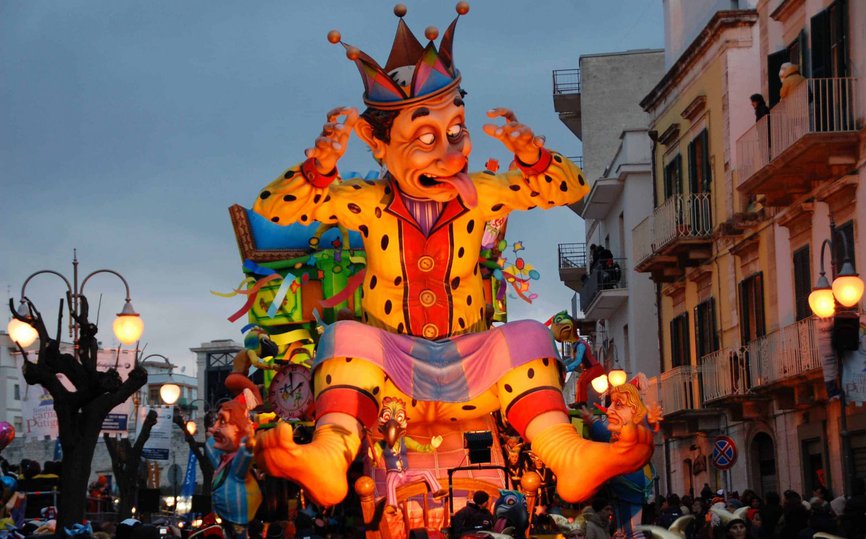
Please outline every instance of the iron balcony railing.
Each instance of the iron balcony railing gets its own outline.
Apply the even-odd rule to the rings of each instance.
[[[807,318],[750,342],[744,347],[745,359],[749,367],[749,383],[753,388],[774,383],[784,379],[795,377],[821,367],[821,358],[823,354],[832,354],[830,346],[829,327],[819,332],[819,324],[827,324],[831,323],[813,318]]]
[[[698,369],[691,366],[679,366],[662,373],[659,375],[661,405],[665,414],[669,414],[687,410],[698,409],[701,403]]]
[[[713,232],[712,201],[710,193],[700,193],[696,194],[681,194],[671,196],[650,215],[633,229],[633,252],[635,263],[640,264],[673,241],[680,239],[708,238]]]
[[[745,346],[720,350],[701,357],[701,381],[703,397],[705,402],[746,394],[753,389],[805,374],[821,367],[821,358],[826,354],[832,354],[829,339],[829,325],[823,332],[819,324],[831,323],[812,318],[807,318],[752,341]]]
[[[606,259],[597,261],[595,265],[587,276],[580,293],[580,302],[581,310],[586,313],[590,305],[597,296],[604,291],[608,290],[623,289],[627,288],[627,283],[626,279],[627,271],[626,267],[627,259],[623,258],[616,258],[614,259]]]
[[[586,253],[586,243],[562,243],[558,244],[559,264],[559,269],[568,269],[587,268]]]
[[[703,400],[707,402],[739,395],[745,395],[751,387],[750,374],[746,350],[742,348],[729,348],[710,353],[701,358],[701,380]]]
[[[739,174],[739,183],[743,183],[804,136],[811,133],[829,133],[852,132],[857,130],[856,78],[846,77],[808,79],[794,88],[791,93],[772,108],[770,112],[742,135],[737,142],[737,166]]]
[[[567,158],[579,167],[583,168],[583,156],[581,155],[579,156],[567,156]]]
[[[553,71],[553,91],[554,95],[573,94],[579,94],[581,90],[580,68],[576,69],[562,69]]]

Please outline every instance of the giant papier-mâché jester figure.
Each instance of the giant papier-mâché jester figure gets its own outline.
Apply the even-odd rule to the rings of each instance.
[[[305,161],[291,167],[260,192],[253,210],[276,223],[336,223],[362,234],[368,265],[362,289],[362,321],[339,321],[327,327],[319,341],[314,367],[316,426],[311,444],[295,445],[288,424],[260,433],[256,451],[257,463],[269,473],[299,482],[313,499],[325,507],[338,503],[347,495],[346,471],[360,449],[363,429],[373,429],[383,399],[388,396],[411,403],[406,413],[413,424],[450,424],[498,411],[558,477],[558,492],[565,501],[586,499],[608,478],[640,468],[652,456],[651,432],[633,424],[626,425],[615,444],[596,443],[583,439],[571,425],[562,394],[559,357],[549,329],[536,321],[520,321],[489,328],[478,260],[485,222],[507,216],[510,211],[573,204],[590,190],[580,169],[565,157],[544,147],[544,141],[505,108],[490,109],[488,117],[505,119],[504,125],[484,125],[484,133],[497,139],[515,156],[515,167],[503,174],[467,172],[472,140],[465,124],[464,95],[452,53],[456,22],[470,8],[463,1],[457,5],[458,16],[445,31],[437,50],[438,31],[431,27],[424,32],[430,43],[422,45],[404,22],[405,6],[394,8],[399,21],[391,53],[384,67],[355,47],[342,43],[339,32],[328,33],[329,42],[342,44],[362,75],[367,109],[360,115],[354,108],[334,108]],[[337,165],[353,130],[387,171],[379,180],[340,180]]]

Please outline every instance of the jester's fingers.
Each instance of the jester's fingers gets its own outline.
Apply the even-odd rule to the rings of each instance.
[[[531,128],[517,121],[516,117],[513,112],[508,109],[499,108],[488,111],[488,117],[504,117],[506,121],[505,125],[485,124],[483,128],[486,134],[501,141],[505,147],[517,156],[520,161],[529,164],[535,163],[539,155],[539,149],[544,146],[544,137],[535,135]]]
[[[321,135],[316,139],[314,147],[306,149],[305,153],[307,158],[315,159],[318,171],[323,174],[327,174],[334,170],[338,161],[344,153],[352,130],[359,117],[357,109],[350,107],[339,107],[327,112],[327,123],[324,124]]]

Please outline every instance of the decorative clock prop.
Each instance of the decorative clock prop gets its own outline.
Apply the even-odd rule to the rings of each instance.
[[[289,364],[280,369],[274,377],[269,387],[269,400],[275,413],[284,420],[301,419],[312,404],[313,399],[311,383],[311,370],[301,365]]]

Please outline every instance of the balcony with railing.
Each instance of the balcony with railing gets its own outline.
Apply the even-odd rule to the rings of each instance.
[[[710,353],[701,358],[701,381],[704,403],[717,404],[745,397],[750,389],[750,372],[746,354],[744,348],[728,348]]]
[[[700,409],[702,400],[700,395],[699,372],[698,368],[691,366],[679,366],[659,374],[660,397],[661,403],[666,418],[681,415],[690,411]]]
[[[581,119],[581,84],[580,69],[560,69],[552,72],[554,110],[559,114],[560,119],[578,138],[582,138]]]
[[[763,390],[779,384],[791,384],[818,373],[821,368],[821,350],[825,347],[829,352],[829,331],[826,332],[826,342],[819,342],[819,319],[808,318],[787,326],[749,343],[744,347],[745,359],[749,367],[749,385],[754,390]]]
[[[581,292],[585,281],[587,273],[586,243],[564,243],[558,245],[559,273],[561,281],[567,286],[576,292]]]
[[[633,229],[633,259],[635,263],[635,271],[651,273],[654,280],[658,282],[672,281],[681,275],[686,267],[700,265],[712,256],[712,235],[713,231],[712,200],[709,193],[672,195],[650,215]]]
[[[607,319],[628,300],[627,279],[627,259],[622,258],[599,260],[587,276],[580,294],[580,305],[586,319],[591,320]]]
[[[577,156],[567,156],[567,160],[568,159],[578,166],[578,167],[583,168],[584,164],[583,163],[583,158],[582,154]]]
[[[810,192],[816,182],[833,180],[850,171],[859,159],[858,136],[858,106],[856,99],[858,80],[850,77],[808,79],[794,88],[790,94],[771,109],[770,113],[760,120],[739,138],[736,145],[737,149],[738,190],[749,195],[765,194],[767,205],[788,205],[796,195]]]

